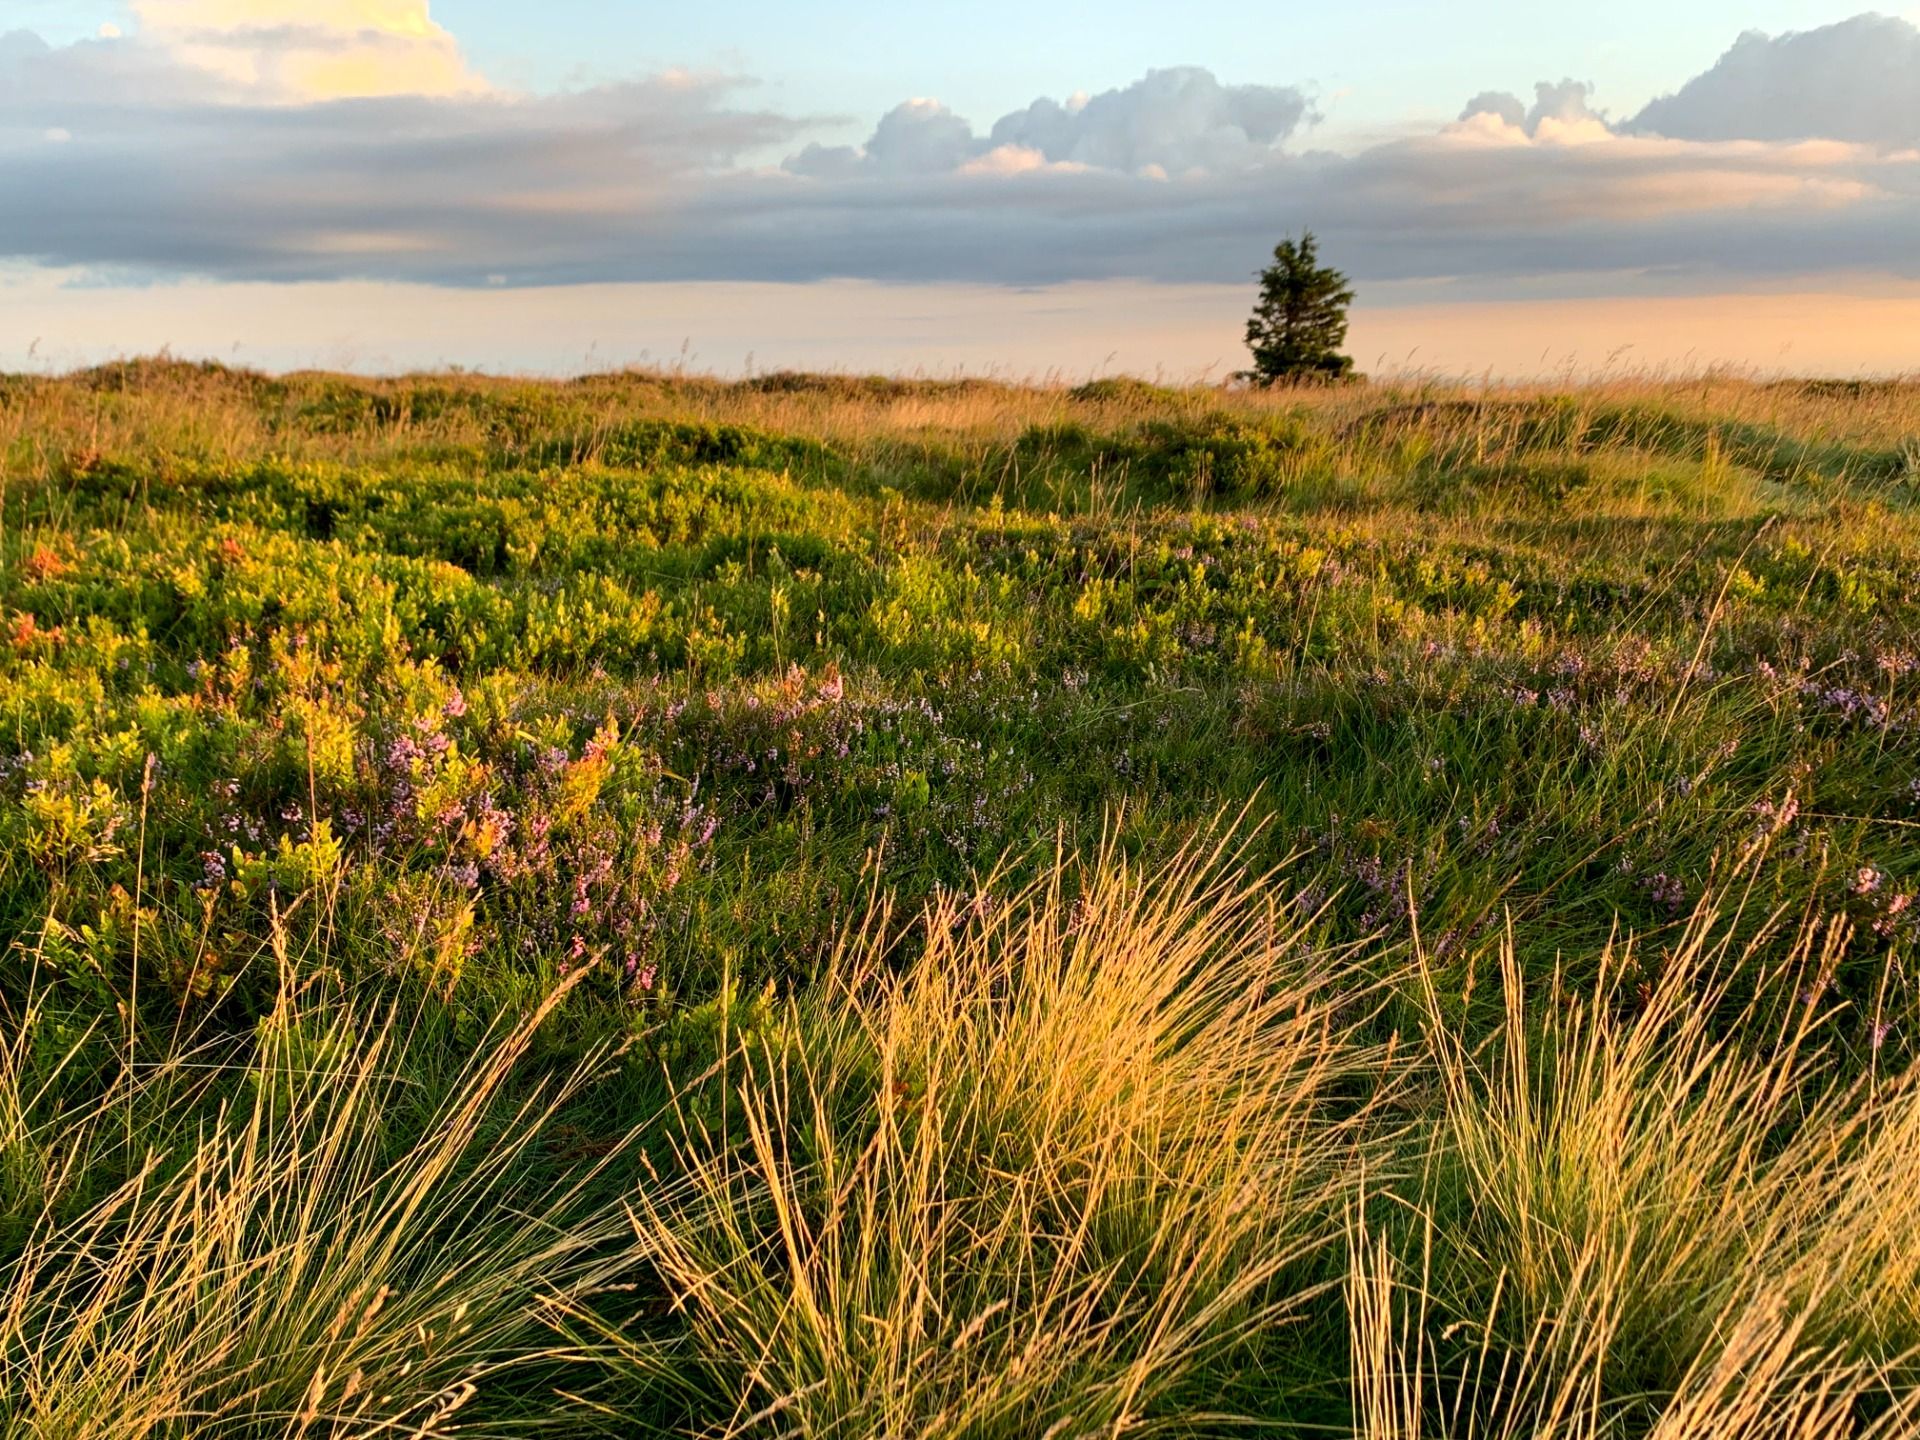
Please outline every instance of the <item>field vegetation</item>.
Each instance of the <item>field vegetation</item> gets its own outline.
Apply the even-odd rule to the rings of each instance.
[[[1560,388],[1377,383],[1291,390],[618,373],[548,384],[455,374],[372,381],[151,360],[0,385],[0,1437],[625,1434],[959,1440],[1266,1433],[1387,1440],[1891,1440],[1920,1432],[1920,383],[1649,379]]]

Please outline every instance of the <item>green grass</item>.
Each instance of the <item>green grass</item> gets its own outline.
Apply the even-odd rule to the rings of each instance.
[[[507,1433],[529,1426],[711,1435],[980,1436],[1238,1432],[1249,1418],[1302,1434],[1604,1437],[1915,1432],[1920,1300],[1914,945],[1920,873],[1920,386],[1628,382],[1572,392],[1363,386],[1254,394],[1101,381],[1077,389],[782,375],[735,383],[633,374],[546,385],[449,375],[374,382],[139,361],[58,379],[0,376],[0,1435]]]

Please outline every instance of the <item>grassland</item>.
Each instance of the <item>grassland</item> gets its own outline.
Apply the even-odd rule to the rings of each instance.
[[[158,361],[0,383],[0,1437],[586,1433],[913,1438],[1272,1434],[1580,1440],[1920,1435],[1920,906],[1920,384],[1640,380],[1574,389],[1376,385],[1271,393],[804,377],[280,378]]]

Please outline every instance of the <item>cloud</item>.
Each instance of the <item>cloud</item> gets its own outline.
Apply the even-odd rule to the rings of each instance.
[[[1468,102],[1459,119],[1465,124],[1487,116],[1532,138],[1604,138],[1609,129],[1604,114],[1592,110],[1588,101],[1594,90],[1590,83],[1567,79],[1557,83],[1541,82],[1535,85],[1535,100],[1530,109],[1515,95],[1504,92],[1483,92]]]
[[[469,68],[452,35],[430,18],[427,0],[131,0],[143,41],[178,63],[198,69],[254,95],[289,101],[410,94],[441,95],[473,93],[486,89],[485,82]]]
[[[1209,71],[1194,66],[1154,70],[1129,86],[1063,105],[1051,99],[1039,99],[1025,110],[1005,116],[993,126],[989,138],[991,146],[1017,146],[1038,152],[1050,161],[1131,173],[1156,168],[1172,176],[1187,172],[1244,170],[1273,158],[1279,145],[1316,116],[1302,91],[1291,86],[1223,85]]]
[[[247,84],[208,82],[194,65],[161,57],[144,40],[48,47],[10,37],[0,42],[0,257],[85,267],[124,281],[197,274],[229,279],[401,278],[460,285],[501,273],[514,281],[644,269],[644,233],[670,224],[709,174],[732,171],[745,153],[797,140],[800,122],[738,105],[739,82],[678,73],[558,95],[389,95],[300,103],[250,98]],[[71,137],[56,147],[43,138],[54,127]]]
[[[790,173],[817,179],[844,178],[862,173],[904,175],[980,170],[986,155],[1004,151],[1006,158],[985,168],[1006,171],[1017,156],[1037,156],[1043,165],[1021,164],[1023,172],[1039,168],[1097,169],[1159,177],[1191,173],[1247,170],[1276,158],[1284,142],[1317,117],[1303,92],[1291,86],[1224,85],[1210,72],[1195,66],[1154,70],[1127,87],[1061,101],[1045,97],[996,121],[985,136],[976,136],[970,124],[934,100],[911,100],[887,113],[863,148],[810,146],[785,162]]]
[[[1070,161],[1051,161],[1039,150],[1017,144],[1004,144],[996,146],[962,165],[957,172],[964,175],[992,176],[1086,173],[1090,167]]]
[[[785,163],[791,173],[818,178],[841,178],[857,174],[904,175],[957,170],[981,149],[970,124],[933,99],[914,99],[900,104],[884,116],[863,148],[809,146]]]
[[[229,82],[183,63],[158,44],[119,37],[98,38],[60,47],[51,46],[30,31],[0,32],[0,140],[9,126],[38,129],[60,114],[87,108],[112,107],[128,114],[195,102],[240,101],[246,96]]]
[[[1631,120],[1628,129],[1690,140],[1789,140],[1824,138],[1890,148],[1920,146],[1920,28],[1902,19],[1867,14],[1813,30],[1770,37],[1758,32],[1744,33],[1716,64],[1672,94],[1654,101]]]
[[[1459,116],[1460,122],[1469,122],[1484,117],[1491,117],[1514,129],[1525,131],[1527,122],[1527,108],[1518,97],[1508,92],[1484,91],[1469,100]]]
[[[142,0],[136,34],[52,48],[21,32],[0,37],[0,256],[118,279],[375,280],[485,288],[634,281],[813,281],[837,278],[1030,286],[1101,280],[1240,284],[1280,234],[1309,225],[1360,282],[1424,281],[1475,293],[1734,288],[1782,275],[1851,272],[1920,276],[1920,154],[1871,141],[1667,136],[1636,120],[1616,128],[1583,82],[1541,83],[1530,101],[1489,91],[1443,131],[1340,155],[1294,147],[1315,116],[1305,91],[1291,86],[1226,84],[1202,69],[1165,69],[1094,97],[1037,101],[981,130],[934,99],[909,100],[885,114],[862,147],[809,145],[813,122],[753,107],[745,81],[679,72],[567,94],[508,94],[436,65],[459,52],[415,0]],[[370,69],[398,91],[316,90],[306,62],[329,52],[364,57],[368,48],[418,61],[415,71]]]
[[[0,34],[0,109],[17,111],[28,104],[170,106],[201,104],[256,108],[368,97],[480,95],[490,88],[468,65],[452,35],[432,20],[425,0],[133,0],[130,8],[139,24],[131,35],[109,22],[92,39],[54,48],[27,30]]]

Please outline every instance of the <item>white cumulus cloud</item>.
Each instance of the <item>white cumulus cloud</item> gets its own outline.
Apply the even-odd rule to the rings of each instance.
[[[1045,98],[996,122],[988,139],[992,145],[1017,145],[1037,151],[1047,159],[1128,173],[1156,166],[1168,173],[1243,169],[1272,158],[1278,147],[1316,116],[1302,91],[1290,86],[1222,84],[1211,72],[1193,66],[1154,70],[1131,85],[1089,97],[1079,96],[1065,105]]]
[[[1045,97],[996,121],[984,137],[944,105],[927,99],[909,101],[887,113],[863,148],[810,146],[787,161],[789,171],[822,179],[859,173],[932,174],[967,169],[977,172],[984,157],[998,151],[1033,154],[1048,166],[1156,175],[1243,170],[1273,160],[1286,140],[1316,117],[1303,91],[1291,86],[1222,84],[1210,71],[1193,66],[1154,70],[1131,85],[1094,95],[1078,92],[1064,102]]]
[[[1920,145],[1920,27],[1899,18],[1867,14],[1817,29],[1771,37],[1758,32],[1743,34],[1715,65],[1672,94],[1653,101],[1630,122],[1629,129],[1694,140],[1788,140],[1823,138],[1895,148]]]

